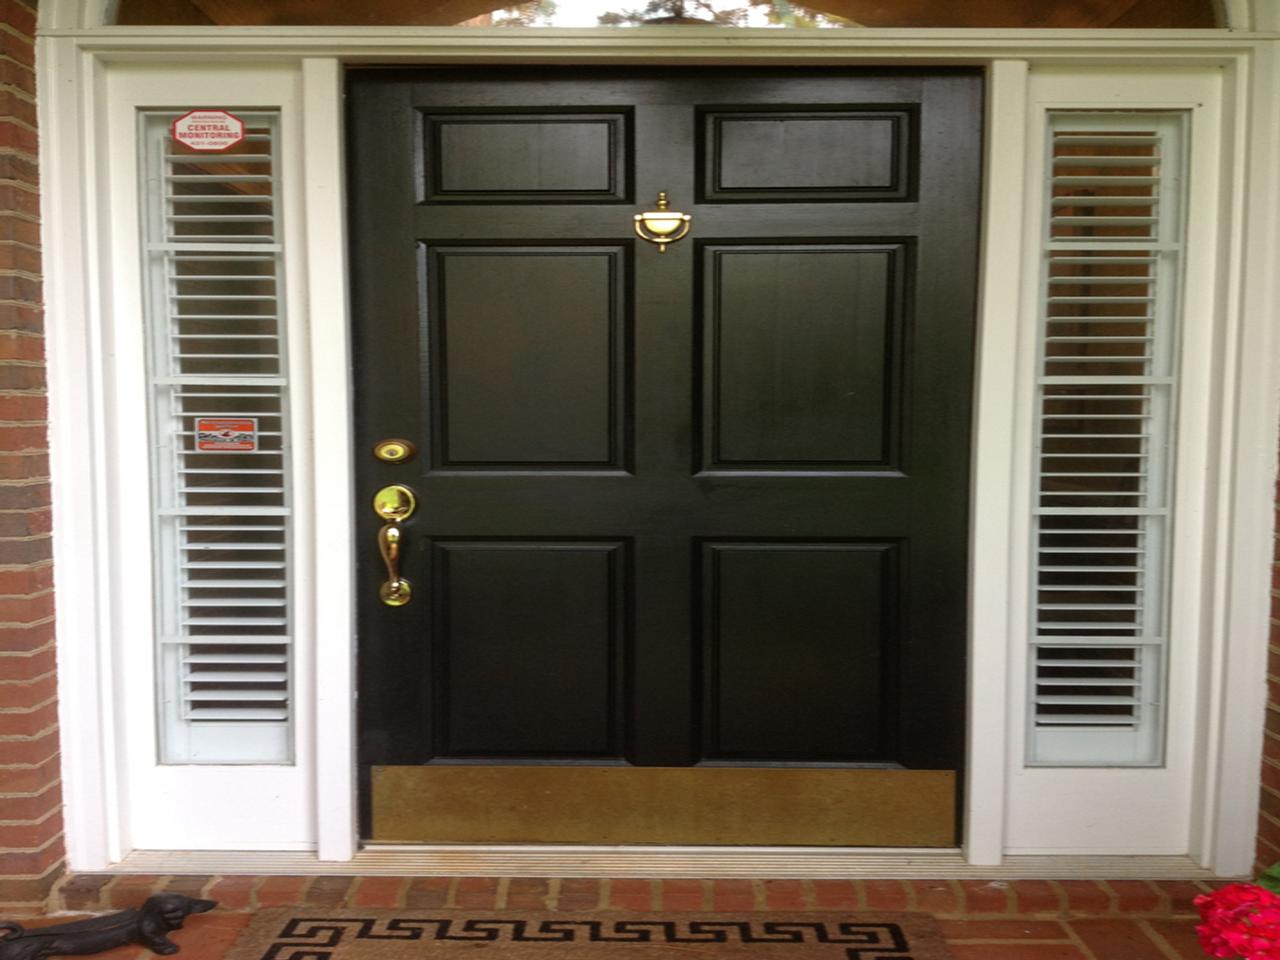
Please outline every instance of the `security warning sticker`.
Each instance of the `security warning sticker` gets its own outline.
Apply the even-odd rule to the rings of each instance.
[[[246,125],[242,119],[224,110],[195,110],[187,113],[173,121],[171,130],[174,141],[196,151],[224,151],[242,142],[246,136]]]
[[[203,452],[252,452],[258,450],[258,423],[256,418],[198,418],[195,425],[196,439],[196,450]]]

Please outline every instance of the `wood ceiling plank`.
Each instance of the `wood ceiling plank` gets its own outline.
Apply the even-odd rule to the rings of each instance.
[[[132,0],[122,0],[115,23],[122,25],[144,25],[153,24],[176,25],[212,25],[218,22],[197,8],[190,0],[143,0],[139,3]]]
[[[1016,28],[1065,27],[1097,27],[1106,25],[1108,10],[1118,6],[1116,0],[972,0],[964,3],[955,3],[948,0],[819,0],[812,4],[850,18],[867,27],[1005,27]]]
[[[342,25],[346,26],[411,25],[450,25],[495,10],[495,0],[370,0],[356,5],[346,0],[193,0],[216,24],[244,26]],[[175,0],[142,0],[146,3],[171,2]]]
[[[1175,22],[1178,26],[1192,28],[1212,28],[1220,25],[1214,4],[1207,3],[1202,0],[1136,0],[1128,9],[1118,14],[1110,26],[1121,28],[1139,28],[1157,25],[1166,20]]]

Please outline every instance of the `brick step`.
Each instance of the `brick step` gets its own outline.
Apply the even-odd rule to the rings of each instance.
[[[1043,919],[1112,918],[1185,919],[1195,917],[1194,898],[1213,889],[1213,885],[1198,881],[1140,880],[733,880],[444,877],[274,876],[173,876],[82,874],[65,877],[51,892],[49,911],[98,912],[135,906],[154,892],[172,891],[217,899],[224,910],[247,911],[267,906],[376,907],[566,910],[590,909],[703,911],[776,910],[915,910],[955,919],[1022,917]]]

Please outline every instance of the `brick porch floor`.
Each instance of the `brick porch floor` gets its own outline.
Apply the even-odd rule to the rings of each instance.
[[[315,907],[378,907],[560,910],[613,909],[632,911],[871,910],[914,910],[935,915],[956,960],[1204,960],[1195,938],[1193,898],[1213,888],[1201,882],[1161,881],[1015,880],[619,880],[462,877],[442,878],[317,876],[311,877],[80,875],[62,880],[47,904],[51,913],[93,913],[137,905],[151,893],[166,890],[218,899],[222,907],[215,913],[194,917],[173,938],[183,944],[182,960],[219,960],[257,907],[303,905]],[[133,946],[98,955],[105,960],[142,960],[152,955]]]

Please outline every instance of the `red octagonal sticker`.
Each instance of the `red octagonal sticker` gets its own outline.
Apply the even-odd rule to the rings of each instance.
[[[172,122],[172,136],[175,141],[197,151],[224,151],[243,141],[247,135],[244,120],[226,111],[218,110],[192,110]]]

